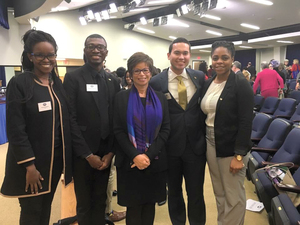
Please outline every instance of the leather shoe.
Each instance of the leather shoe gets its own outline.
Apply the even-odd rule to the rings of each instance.
[[[108,215],[108,219],[113,222],[121,221],[122,220],[126,218],[126,211],[120,212],[119,212],[112,210],[112,212]]]

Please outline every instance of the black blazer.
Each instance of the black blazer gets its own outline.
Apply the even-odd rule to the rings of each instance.
[[[254,100],[253,91],[249,83],[244,76],[237,75],[232,70],[217,103],[214,126],[215,135],[216,151],[217,157],[225,157],[232,156],[235,154],[246,155],[251,146],[251,141],[250,139],[252,127],[253,111]],[[216,75],[205,82],[204,90],[203,97],[211,83],[216,77]]]
[[[127,114],[128,102],[129,96],[131,89],[122,91],[117,94],[115,99],[114,114],[114,132],[117,142],[115,164],[118,167],[122,167],[129,170],[135,156],[137,156],[139,153],[130,141],[128,136],[127,123]],[[168,111],[168,107],[166,99],[162,93],[156,92],[157,95],[161,103],[163,112],[163,117],[161,127],[158,135],[149,148],[145,153],[151,161],[150,166],[146,169],[155,172],[162,171],[167,169],[167,161],[165,145],[167,141],[169,135],[170,129],[170,121]],[[159,159],[155,159],[157,155]]]
[[[5,176],[1,190],[2,195],[17,197],[24,197],[37,196],[29,192],[25,192],[26,176],[26,167],[33,162],[44,179],[42,182],[42,188],[37,195],[48,194],[51,190],[51,184],[54,150],[54,132],[55,128],[54,123],[56,117],[60,117],[60,124],[64,164],[64,176],[66,185],[72,181],[72,140],[76,141],[76,136],[71,137],[72,125],[70,120],[68,107],[60,78],[54,77],[54,83],[49,86],[42,84],[33,78],[33,74],[29,72],[14,76],[9,82],[7,90],[7,132],[9,144],[7,155],[6,164]],[[45,110],[41,110],[41,103],[49,102],[49,107]],[[58,100],[59,116],[55,112],[56,105],[54,99]],[[29,94],[32,89],[32,96]]]
[[[204,84],[205,80],[205,76],[203,72],[190,69],[187,69],[187,73],[196,87],[196,91],[187,106],[186,110],[183,110],[181,106],[177,102],[171,94],[168,89],[168,71],[165,71],[155,76],[150,80],[150,84],[154,90],[160,91],[164,93],[166,97],[170,96],[172,98],[167,99],[168,103],[170,117],[171,131],[167,145],[167,151],[169,155],[176,156],[181,156],[186,148],[186,140],[188,139],[195,154],[200,155],[205,153],[206,151],[205,128],[204,117],[200,109],[200,105],[199,105],[202,88]]]
[[[108,90],[108,96],[102,96],[108,99],[109,108],[107,109],[100,105],[99,100],[100,96],[98,92],[88,92],[86,84],[96,84],[92,76],[93,69],[87,63],[85,65],[72,72],[66,74],[65,76],[63,85],[69,97],[73,115],[80,129],[84,139],[81,143],[77,143],[77,146],[81,146],[81,148],[75,148],[75,154],[78,156],[85,157],[92,153],[96,153],[102,156],[112,151],[113,134],[112,126],[113,102],[115,95],[120,89],[118,82],[111,74],[107,73],[102,69],[101,74],[104,75]],[[111,133],[111,135],[104,141],[108,143],[99,151],[100,143],[102,147],[103,141],[101,143],[101,131],[100,110],[109,110],[109,122]]]

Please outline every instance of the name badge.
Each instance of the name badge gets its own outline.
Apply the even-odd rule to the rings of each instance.
[[[87,92],[98,92],[98,84],[86,84],[86,88]]]
[[[171,95],[169,94],[171,93],[166,93],[164,94],[167,99],[168,100],[172,99]]]
[[[46,101],[48,102],[44,102],[38,103],[38,107],[40,113],[41,112],[52,110],[51,103],[50,101]]]

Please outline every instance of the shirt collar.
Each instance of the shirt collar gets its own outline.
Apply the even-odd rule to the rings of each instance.
[[[184,79],[188,80],[188,75],[186,71],[186,69],[184,69],[182,73],[178,75],[174,72],[173,72],[171,68],[169,68],[168,73],[169,81],[174,81],[172,80],[176,79],[177,76],[181,75],[183,78]]]
[[[87,67],[87,68],[91,73],[91,75],[95,78],[97,76],[104,77],[104,70],[103,66],[102,68],[99,72],[94,69],[89,63],[86,63]]]

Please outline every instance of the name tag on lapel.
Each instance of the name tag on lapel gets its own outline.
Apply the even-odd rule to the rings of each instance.
[[[49,101],[45,102],[38,103],[38,107],[40,113],[41,112],[52,110],[51,102]]]
[[[98,84],[86,84],[86,91],[89,92],[98,92]]]
[[[164,94],[167,100],[168,100],[172,99],[171,95],[169,94],[171,93],[166,93]]]

